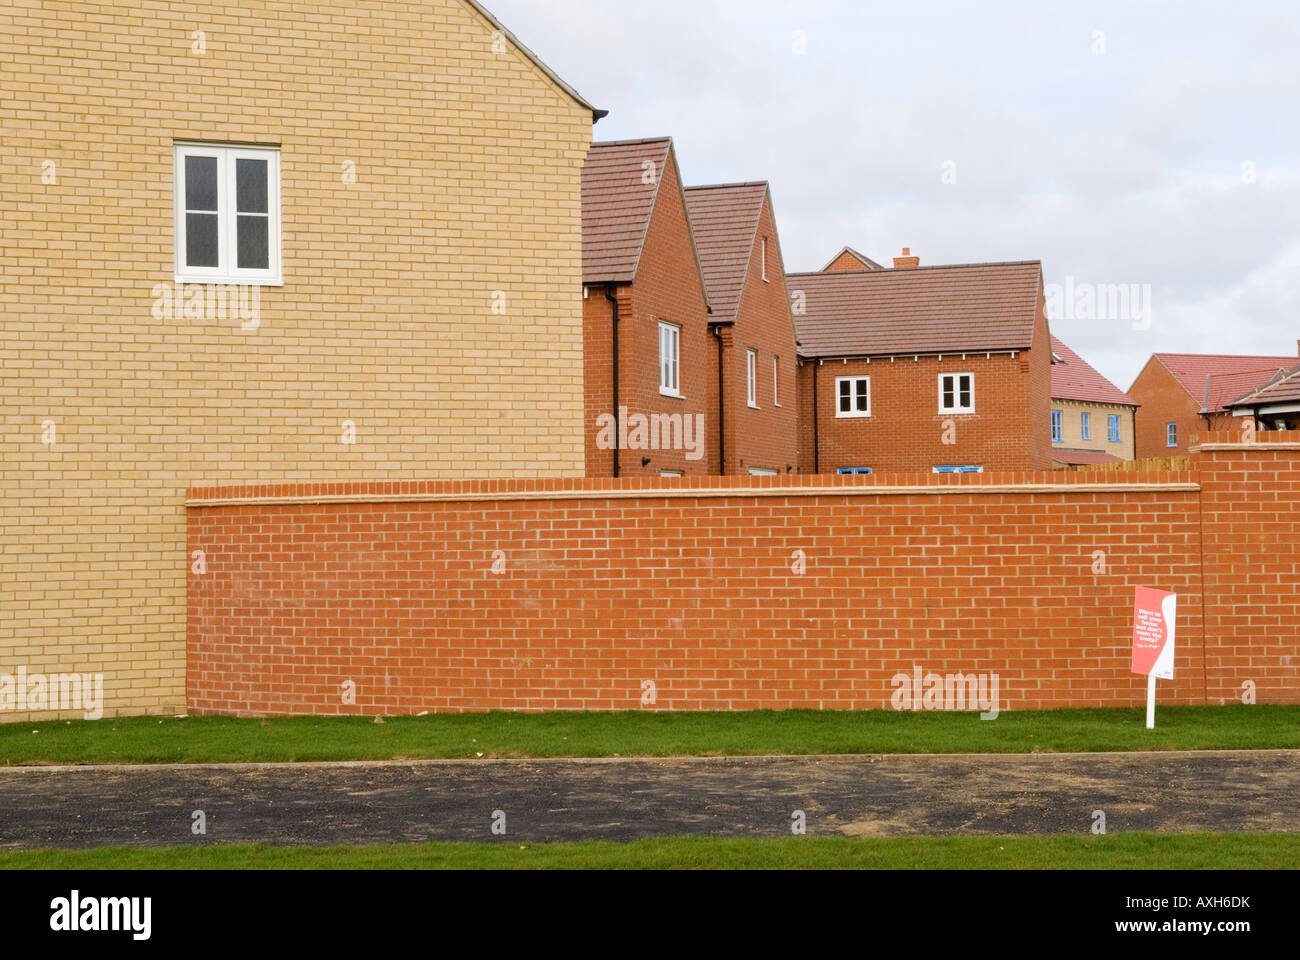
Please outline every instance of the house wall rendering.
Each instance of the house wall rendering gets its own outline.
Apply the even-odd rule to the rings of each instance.
[[[579,175],[591,136],[592,110],[463,0],[389,0],[380,8],[333,0],[297,5],[268,2],[163,4],[119,0],[25,5],[1,14],[1,159],[0,381],[4,510],[0,517],[0,669],[103,673],[105,715],[183,710],[185,700],[185,575],[204,561],[185,552],[184,488],[195,483],[453,478],[579,477],[584,471]],[[177,283],[177,229],[186,230],[185,261],[212,277],[230,263],[257,264],[268,251],[282,282],[240,287]],[[206,156],[175,177],[177,144],[195,142]]]

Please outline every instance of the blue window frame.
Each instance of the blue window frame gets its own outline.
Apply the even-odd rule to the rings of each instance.
[[[869,475],[873,473],[872,468],[866,467],[862,467],[858,468],[838,468],[838,475]]]
[[[1062,411],[1056,410],[1051,411],[1052,439],[1053,442],[1063,442],[1063,415]]]
[[[1121,439],[1121,417],[1118,415],[1108,415],[1108,441],[1113,442],[1119,442]]]
[[[951,465],[947,466],[934,466],[933,472],[939,474],[955,474],[982,473],[983,469],[982,465]]]
[[[1081,412],[1081,419],[1080,423],[1081,433],[1081,439],[1086,440],[1090,440],[1090,412]]]
[[[1176,422],[1171,422],[1167,424],[1167,447],[1174,448],[1178,447],[1177,426]]]

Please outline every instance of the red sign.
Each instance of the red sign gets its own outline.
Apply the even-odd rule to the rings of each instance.
[[[1132,673],[1173,680],[1174,667],[1176,594],[1152,588],[1136,587],[1132,657]]]

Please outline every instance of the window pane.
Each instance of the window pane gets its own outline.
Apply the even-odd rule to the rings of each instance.
[[[268,213],[268,161],[239,158],[236,162],[236,211],[243,213]]]
[[[214,214],[202,214],[186,213],[186,265],[194,267],[218,267],[218,217]]]
[[[868,408],[868,385],[866,380],[857,381],[857,410],[865,413]]]
[[[242,269],[269,269],[269,218],[264,216],[242,216],[237,216],[237,266]]]
[[[217,211],[217,157],[187,156],[185,160],[185,204],[187,210]]]
[[[971,392],[967,389],[962,391],[961,395],[960,406],[964,408],[969,408],[972,404]]]

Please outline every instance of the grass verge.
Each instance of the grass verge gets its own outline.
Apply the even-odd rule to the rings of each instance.
[[[1300,748],[1300,706],[1275,705],[1159,707],[1155,731],[1145,730],[1143,709],[1074,709],[1002,712],[995,720],[981,721],[977,713],[869,711],[635,712],[608,713],[488,713],[386,718],[381,724],[370,718],[135,718],[0,724],[0,764],[85,763],[271,762],[498,757],[576,757],[708,755],[1029,752],[1089,752],[1135,750]]]
[[[555,844],[471,844],[457,843],[321,848],[284,848],[249,845],[0,852],[0,869],[128,870],[133,869],[869,869],[1295,869],[1300,862],[1300,834],[1174,834],[1125,833],[1104,836],[859,838],[821,837],[757,838],[665,838],[622,843],[595,841]]]

